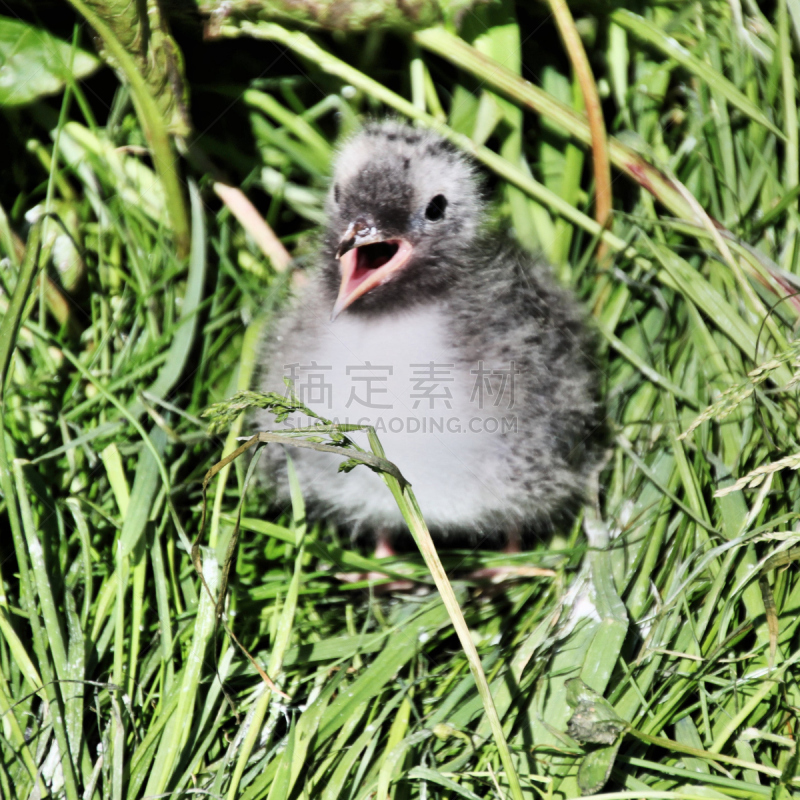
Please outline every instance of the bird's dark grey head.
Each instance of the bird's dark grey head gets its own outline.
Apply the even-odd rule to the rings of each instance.
[[[435,298],[448,290],[468,267],[483,215],[481,190],[473,164],[459,151],[432,131],[419,130],[393,120],[369,123],[345,144],[338,156],[327,201],[328,222],[324,247],[326,278],[334,300],[333,317],[348,307],[350,313],[366,313],[411,305]]]

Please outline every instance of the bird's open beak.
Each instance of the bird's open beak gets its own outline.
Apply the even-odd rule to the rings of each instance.
[[[340,260],[341,278],[340,290],[331,315],[331,322],[346,308],[356,300],[374,288],[387,282],[400,270],[404,267],[411,255],[413,248],[407,240],[400,238],[385,238],[375,227],[357,223],[351,223],[342,238],[336,256]]]

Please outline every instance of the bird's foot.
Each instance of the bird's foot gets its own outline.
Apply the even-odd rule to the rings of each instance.
[[[552,577],[556,574],[553,570],[520,563],[520,564],[501,565],[492,567],[486,567],[476,570],[469,574],[468,578],[473,581],[490,583],[495,585],[509,581],[525,578],[536,577]],[[513,529],[509,531],[507,543],[500,553],[507,555],[517,555],[523,553],[521,536],[518,530]]]
[[[336,573],[335,577],[345,583],[360,583],[365,582],[377,584],[372,589],[377,594],[383,594],[400,591],[407,592],[421,585],[410,579],[392,579],[387,575],[379,571],[369,571],[367,572]],[[375,550],[373,557],[377,559],[391,557],[396,555],[386,535],[378,534]]]
[[[468,576],[470,580],[495,584],[499,584],[505,582],[524,578],[537,577],[551,577],[555,576],[555,571],[551,569],[519,564],[521,565],[507,565],[492,567],[487,567],[474,571]]]
[[[382,572],[375,571],[360,573],[336,573],[335,577],[343,583],[358,583],[367,582],[375,585],[373,587],[374,594],[383,594],[402,591],[407,592],[419,585],[414,580],[398,579],[391,580],[389,576]]]

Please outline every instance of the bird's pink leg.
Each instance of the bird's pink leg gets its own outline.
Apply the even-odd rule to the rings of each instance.
[[[501,551],[503,554],[514,554],[522,552],[522,547],[521,536],[518,527],[513,527],[509,533],[507,543]]]
[[[376,541],[374,554],[374,558],[382,558],[397,555],[392,546],[390,538],[387,531],[381,528],[376,535]]]

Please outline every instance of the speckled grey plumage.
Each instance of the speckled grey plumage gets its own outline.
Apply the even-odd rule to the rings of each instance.
[[[586,479],[598,464],[598,375],[584,313],[570,293],[555,284],[546,265],[520,250],[505,233],[487,230],[479,180],[471,161],[433,133],[389,121],[368,124],[339,153],[327,204],[328,224],[321,239],[318,263],[304,292],[276,320],[265,342],[260,388],[281,391],[290,364],[317,365],[335,395],[332,403],[309,404],[325,416],[379,422],[379,434],[388,455],[410,479],[434,535],[474,538],[550,528],[554,520],[583,496]],[[291,450],[311,514],[347,526],[352,534],[405,528],[391,496],[376,474],[362,467],[347,475],[337,473],[338,458],[323,453]],[[390,237],[403,237],[414,245],[411,260],[391,279],[356,300],[332,323],[328,320],[340,285],[340,263],[335,256],[346,228],[358,217]],[[438,409],[408,393],[423,372],[414,369],[427,362],[453,367],[439,370],[447,383],[438,385]],[[352,396],[354,375],[370,373],[383,391],[377,399],[391,409],[362,409]],[[281,497],[286,495],[285,462],[279,448],[270,446],[264,459],[268,476]],[[411,430],[426,414],[448,419],[454,429],[422,434]],[[442,195],[447,200],[443,218],[427,219],[428,203]],[[514,419],[518,430],[489,432],[493,419]],[[483,381],[489,401],[478,407],[476,382]],[[399,432],[387,429],[389,414],[406,426]],[[516,373],[512,398],[509,376],[501,373],[513,363]],[[272,418],[265,413],[257,418],[258,425],[272,425]],[[449,410],[441,393],[450,392]]]

